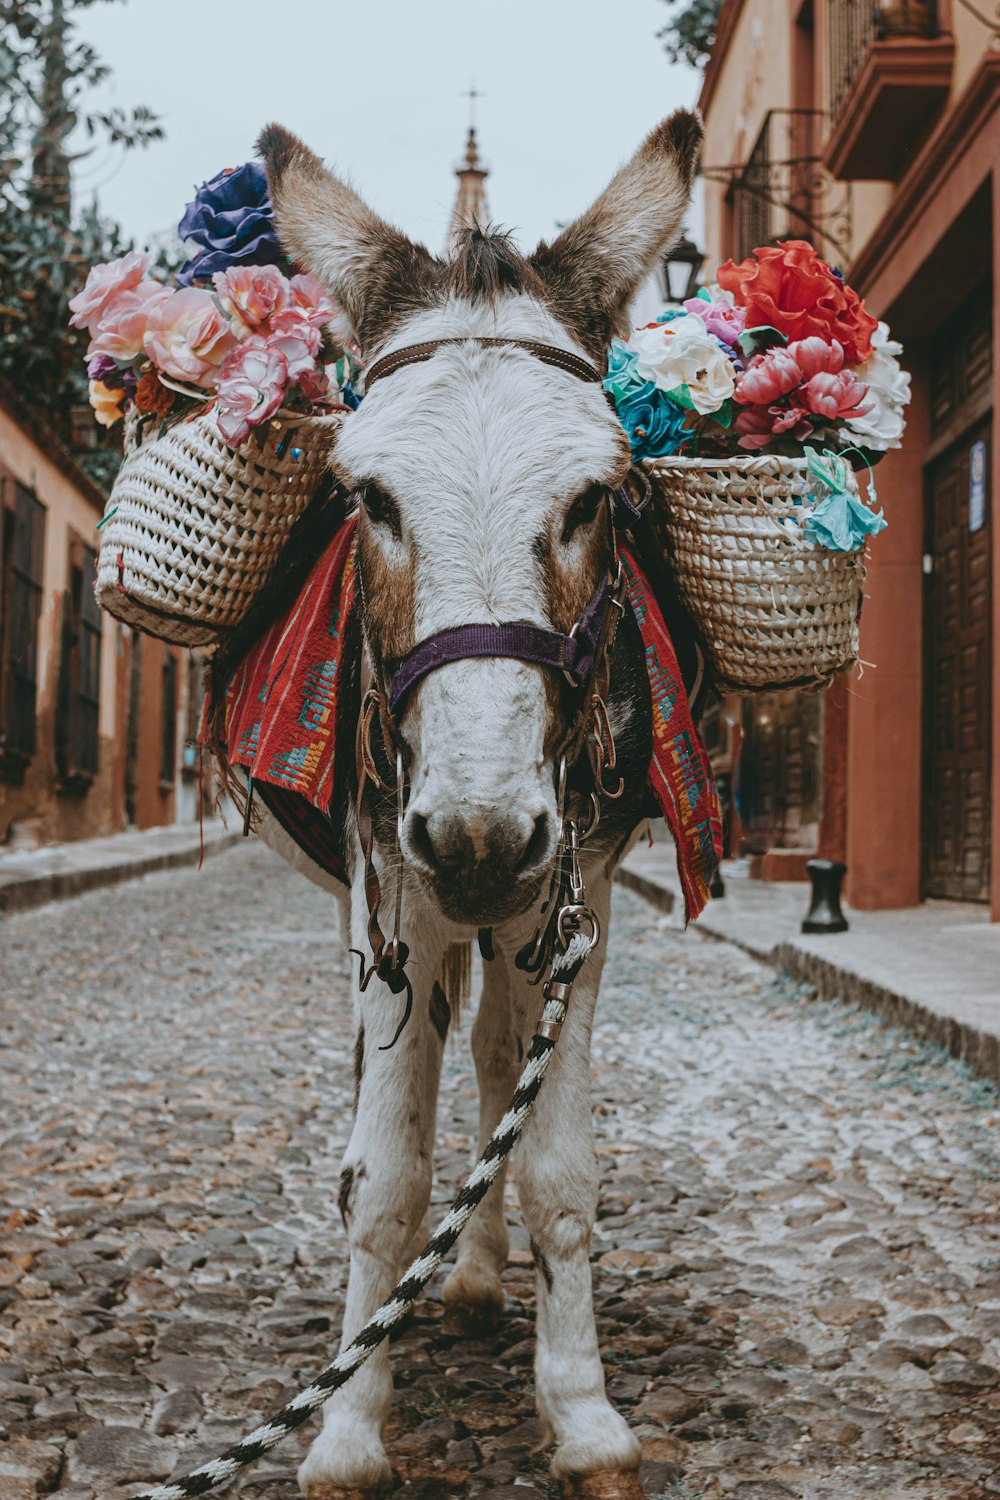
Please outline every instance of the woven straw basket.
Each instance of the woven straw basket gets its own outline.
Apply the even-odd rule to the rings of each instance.
[[[276,417],[235,451],[224,442],[212,411],[175,425],[160,437],[154,429],[140,440],[135,412],[127,420],[124,459],[110,495],[102,528],[96,587],[97,601],[117,619],[175,645],[210,645],[239,623],[273,567],[289,531],[314,496],[340,416],[314,418]]]
[[[655,488],[650,510],[655,533],[666,554],[682,600],[700,632],[719,686],[742,693],[824,684],[857,661],[859,608],[865,575],[862,550],[838,554],[802,536],[801,523],[823,491],[803,460],[755,455],[740,459],[652,459],[644,465]]]

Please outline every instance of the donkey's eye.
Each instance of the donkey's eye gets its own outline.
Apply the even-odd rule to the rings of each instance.
[[[607,493],[603,485],[596,483],[590,486],[575,499],[567,512],[562,537],[563,542],[567,542],[578,528],[593,522],[599,513]]]
[[[369,483],[360,491],[360,500],[369,519],[374,524],[388,526],[395,536],[400,536],[400,519],[398,509],[393,499],[377,485]]]

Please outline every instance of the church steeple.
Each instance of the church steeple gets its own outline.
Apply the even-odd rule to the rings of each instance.
[[[454,170],[459,181],[449,229],[447,250],[452,250],[459,233],[462,229],[476,225],[485,228],[490,221],[484,184],[489,171],[480,160],[473,113],[467,137],[465,160]],[[473,112],[475,101],[479,97],[474,87],[468,92]]]

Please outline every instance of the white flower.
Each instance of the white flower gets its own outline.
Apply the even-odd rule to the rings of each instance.
[[[735,391],[735,373],[733,365],[714,338],[706,334],[703,320],[689,314],[664,324],[634,332],[629,342],[639,355],[636,368],[638,375],[667,393],[686,386],[694,410],[702,415],[716,412]]]
[[[869,387],[866,400],[872,407],[865,415],[853,418],[845,424],[846,432],[867,448],[880,451],[900,447],[905,424],[905,408],[910,400],[911,375],[900,367],[897,356],[902,353],[902,345],[890,338],[887,323],[881,322],[872,336],[873,354],[863,363],[854,367],[853,373]]]

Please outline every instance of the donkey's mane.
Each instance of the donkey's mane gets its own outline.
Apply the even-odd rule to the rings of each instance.
[[[493,306],[504,296],[522,294],[544,299],[545,290],[540,278],[515,244],[511,231],[491,225],[484,226],[474,225],[460,230],[444,268],[447,293],[456,297]]]

